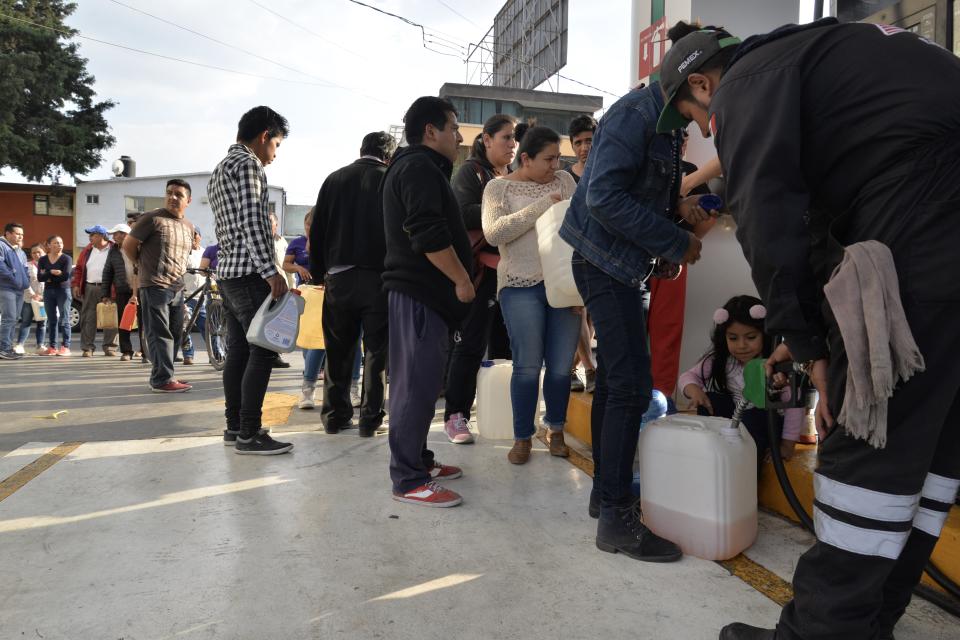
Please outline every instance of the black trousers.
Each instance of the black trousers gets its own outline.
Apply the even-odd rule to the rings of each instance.
[[[872,238],[888,244],[895,258],[903,307],[927,368],[896,388],[888,404],[888,439],[884,449],[875,449],[862,440],[854,440],[839,426],[822,443],[815,480],[814,516],[818,542],[800,559],[794,577],[795,599],[784,608],[777,630],[778,638],[812,640],[871,640],[892,630],[903,613],[938,538],[960,483],[960,324],[960,280],[956,263],[956,249],[960,244],[960,157],[954,140],[914,159],[911,165],[862,196],[853,212],[833,224],[831,235],[841,246]],[[837,416],[844,398],[847,359],[835,319],[824,304],[831,354],[828,391],[832,416]]]
[[[134,352],[131,340],[131,332],[119,328],[119,346],[121,353],[132,356]],[[117,291],[116,299],[118,313],[121,317],[132,296],[132,291],[122,292]],[[138,305],[138,315],[140,310]]]
[[[270,294],[270,287],[259,274],[254,273],[240,278],[221,279],[218,284],[223,299],[228,332],[226,361],[223,371],[223,383],[226,409],[225,413],[227,429],[239,431],[242,438],[247,439],[255,435],[261,427],[263,403],[272,371],[272,364],[277,354],[270,350],[247,343],[246,333],[254,316],[266,297]]]
[[[385,415],[385,373],[388,349],[387,300],[380,274],[374,270],[354,268],[347,271],[326,277],[322,321],[326,353],[323,402],[321,418],[324,425],[341,428],[351,421],[353,414],[350,390],[355,359],[355,349],[363,329],[364,366],[359,423],[361,428],[380,426]]]
[[[497,270],[485,268],[469,313],[458,331],[453,332],[445,388],[445,421],[454,413],[460,413],[468,420],[476,395],[477,376],[482,361],[489,348],[490,359],[511,359],[511,352],[500,305],[497,301]]]

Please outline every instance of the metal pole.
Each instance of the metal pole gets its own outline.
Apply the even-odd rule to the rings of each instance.
[[[823,17],[824,4],[823,0],[815,0],[814,5],[814,20],[817,20]]]

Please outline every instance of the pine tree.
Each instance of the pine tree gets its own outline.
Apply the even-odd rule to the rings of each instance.
[[[114,144],[104,113],[115,104],[111,101],[95,102],[94,78],[86,72],[86,60],[78,55],[78,45],[69,40],[75,32],[62,22],[74,11],[76,5],[62,0],[0,0],[0,168],[10,167],[36,182],[46,176],[57,177],[62,171],[74,176],[85,174],[101,164],[103,151]]]

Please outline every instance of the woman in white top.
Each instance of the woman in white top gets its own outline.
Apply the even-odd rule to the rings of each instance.
[[[507,457],[511,463],[522,464],[528,461],[534,433],[541,369],[546,366],[543,381],[543,395],[547,406],[544,418],[551,455],[569,455],[562,437],[570,391],[570,372],[577,344],[582,308],[553,308],[548,305],[538,247],[536,220],[551,206],[572,196],[576,186],[569,173],[559,170],[559,134],[546,127],[533,127],[526,132],[518,149],[519,169],[507,176],[491,181],[484,190],[482,208],[482,228],[488,243],[499,247],[501,259],[498,268],[498,295],[509,334],[513,360],[511,387],[515,443]]]

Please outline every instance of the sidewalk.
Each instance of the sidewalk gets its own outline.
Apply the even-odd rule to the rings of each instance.
[[[168,421],[169,432],[219,431],[221,417],[215,376],[207,365],[189,371],[199,388],[187,394],[162,397],[144,390],[145,380],[113,371],[119,366],[88,359],[84,398],[70,400],[70,413],[99,410],[74,426],[35,427],[38,406],[9,400],[12,389],[35,398],[49,392],[41,374],[81,363],[20,361],[15,381],[2,370],[0,402],[8,429],[32,434],[100,432],[101,439],[58,449],[64,456],[34,477],[23,474],[0,485],[0,637],[76,640],[153,639],[295,640],[318,638],[502,639],[631,638],[655,640],[712,640],[730,620],[773,625],[780,606],[717,563],[690,558],[674,564],[648,564],[600,552],[594,546],[595,523],[586,513],[591,478],[565,460],[551,457],[537,440],[531,462],[521,468],[506,463],[507,442],[482,441],[470,446],[449,445],[435,420],[430,442],[440,461],[464,467],[464,478],[447,483],[465,497],[462,507],[432,510],[391,500],[386,436],[361,440],[354,430],[331,436],[317,430],[318,412],[291,411],[284,436],[297,444],[293,454],[266,458],[236,455],[213,435],[129,439],[143,421]],[[746,554],[762,572],[788,581],[798,556],[811,544],[810,536],[775,516],[761,515],[761,538]],[[915,601],[897,631],[898,640],[960,639],[958,621],[923,601]],[[0,481],[50,452],[62,441],[38,437],[0,459]],[[298,386],[297,363],[276,378],[279,389]]]

